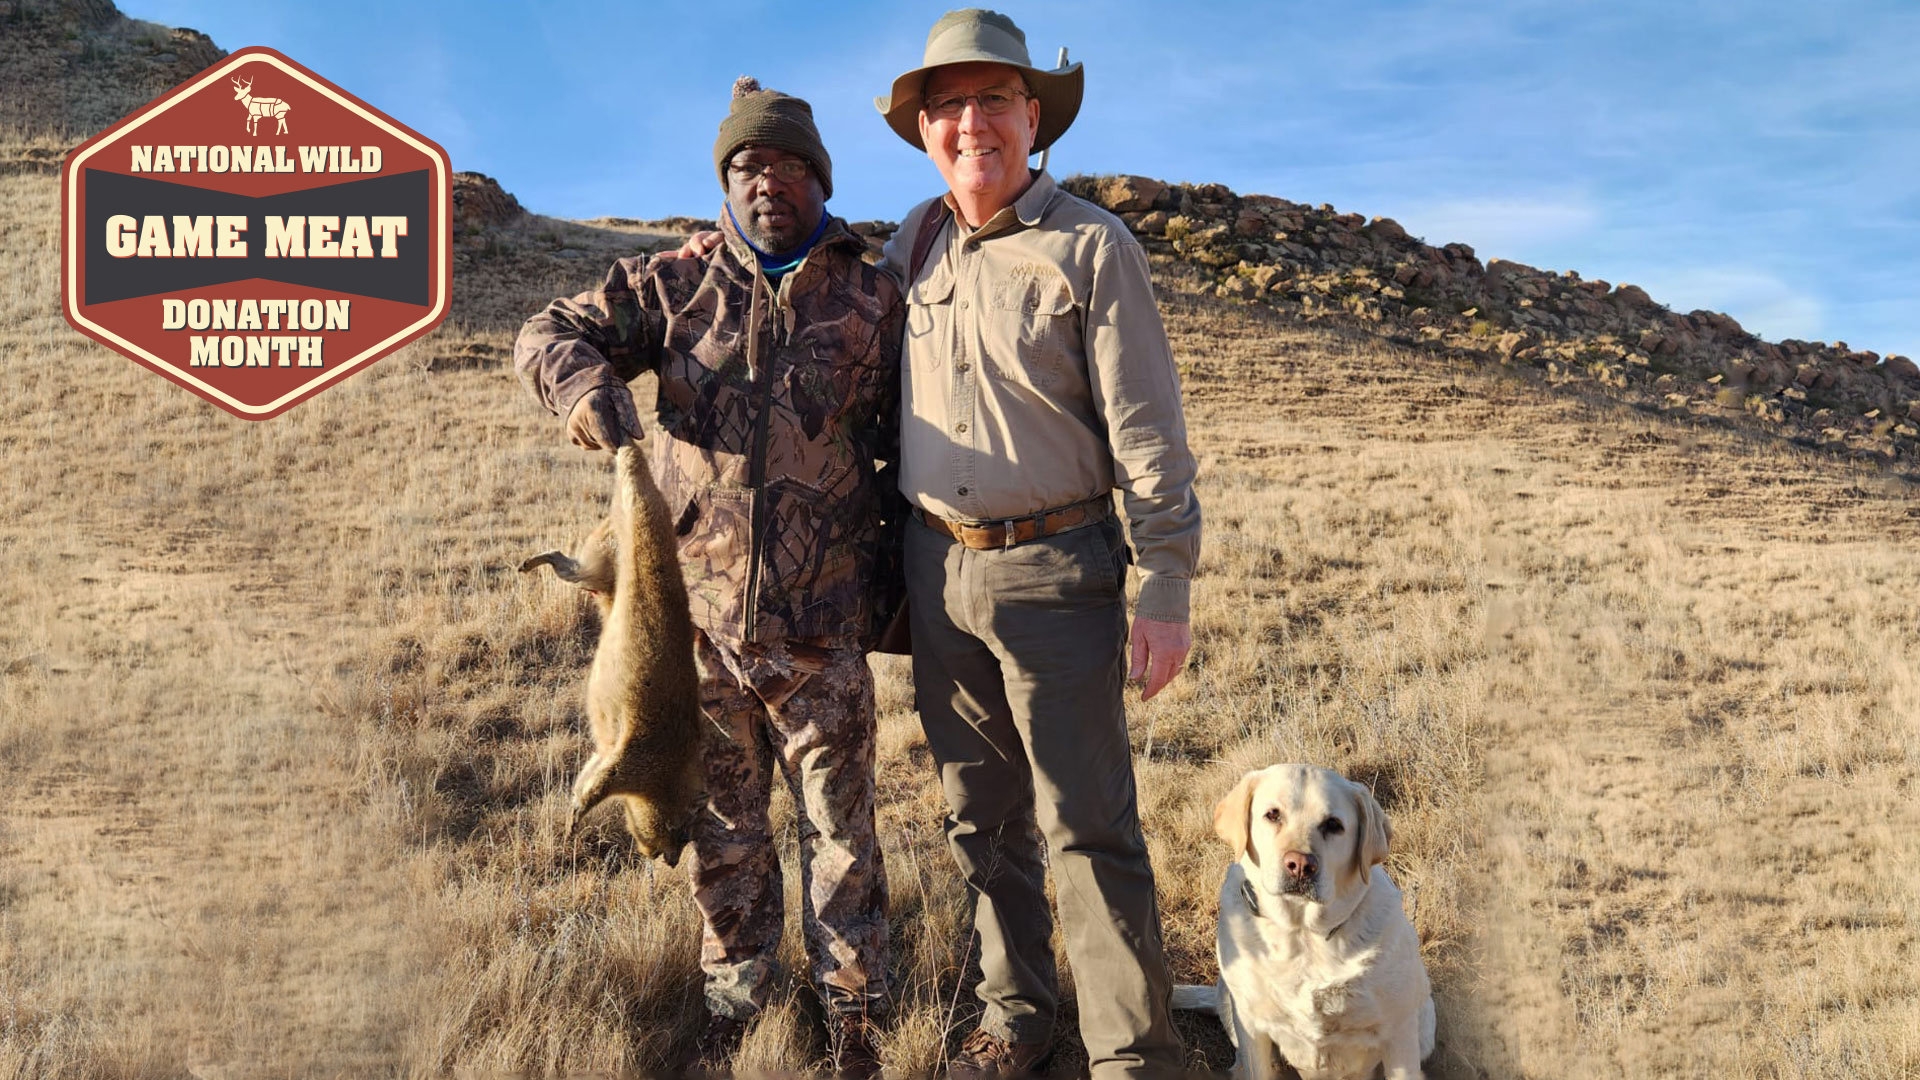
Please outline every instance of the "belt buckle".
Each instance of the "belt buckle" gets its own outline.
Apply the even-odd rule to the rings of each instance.
[[[1004,550],[1016,545],[1014,523],[1020,519],[1012,518],[1002,519],[978,519],[961,523],[962,527],[985,531],[1000,527],[1003,531],[1003,538],[997,549]],[[982,550],[991,550],[994,548],[988,547]]]

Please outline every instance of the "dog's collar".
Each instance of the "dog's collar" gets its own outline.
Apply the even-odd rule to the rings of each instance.
[[[1334,935],[1342,929],[1353,919],[1353,913],[1350,913],[1347,919],[1329,930],[1325,935],[1326,939],[1330,941]]]

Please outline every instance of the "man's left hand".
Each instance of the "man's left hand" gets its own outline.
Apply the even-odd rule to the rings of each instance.
[[[1134,618],[1131,630],[1131,656],[1128,677],[1129,681],[1144,681],[1142,700],[1149,700],[1171,681],[1183,668],[1192,646],[1191,626],[1187,623],[1141,618]]]
[[[661,253],[664,257],[677,258],[702,258],[714,251],[722,242],[723,234],[716,230],[699,230],[689,235],[680,248],[674,251]]]

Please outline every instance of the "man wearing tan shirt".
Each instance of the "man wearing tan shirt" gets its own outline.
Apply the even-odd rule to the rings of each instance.
[[[1063,191],[1026,161],[1067,129],[1080,105],[1080,65],[1049,72],[1031,67],[1022,32],[1002,14],[974,9],[947,13],[932,29],[921,67],[901,76],[878,106],[895,132],[931,157],[950,190],[909,213],[885,256],[908,284],[908,324],[902,370],[902,490],[915,507],[906,550],[916,700],[949,806],[949,845],[972,891],[981,950],[983,1018],[950,1065],[955,1078],[1019,1076],[1049,1051],[1058,1001],[1044,873],[1052,865],[1092,1077],[1174,1076],[1185,1063],[1168,1011],[1169,983],[1150,864],[1139,820],[1122,697],[1123,677],[1144,678],[1149,698],[1177,673],[1189,652],[1188,592],[1201,532],[1176,372],[1141,248],[1118,218]],[[1129,637],[1124,588],[1129,556],[1110,493],[1118,486],[1142,578],[1131,630],[1131,672],[1122,665]]]

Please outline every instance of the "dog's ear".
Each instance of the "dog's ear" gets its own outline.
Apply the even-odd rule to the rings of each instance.
[[[1214,813],[1214,827],[1216,834],[1232,848],[1236,859],[1246,854],[1249,840],[1251,798],[1255,784],[1256,772],[1247,772],[1216,806]]]
[[[1386,816],[1368,787],[1357,782],[1349,780],[1358,817],[1356,824],[1355,869],[1358,874],[1365,875],[1371,867],[1386,862],[1392,832]]]

